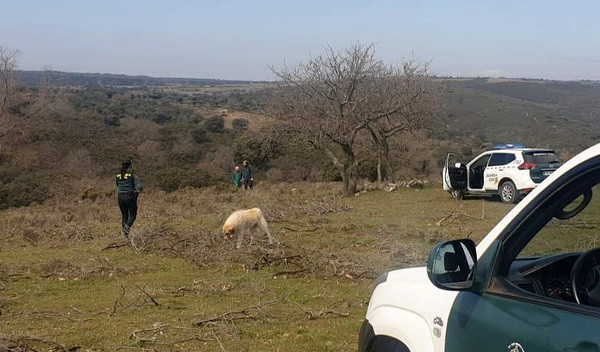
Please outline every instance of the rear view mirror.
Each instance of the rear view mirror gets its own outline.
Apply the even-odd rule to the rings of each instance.
[[[462,164],[460,163],[455,163],[455,168],[461,168],[462,166]]]
[[[577,197],[569,204],[559,211],[555,216],[557,219],[564,220],[569,219],[575,216],[588,206],[592,198],[592,189],[586,189],[582,194]]]
[[[438,244],[431,251],[427,267],[427,272],[430,280],[436,287],[447,290],[465,290],[472,287],[477,258],[475,243],[469,239],[459,239]]]

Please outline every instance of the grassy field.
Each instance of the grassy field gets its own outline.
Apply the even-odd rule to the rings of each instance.
[[[25,346],[41,350],[115,351],[119,350],[178,351],[355,351],[359,327],[366,311],[373,278],[388,270],[423,264],[432,244],[448,238],[470,237],[479,240],[512,208],[499,202],[477,199],[455,201],[437,187],[417,190],[407,188],[392,192],[372,191],[352,197],[341,197],[338,184],[291,184],[259,185],[253,192],[238,192],[228,189],[187,189],[168,194],[150,191],[140,197],[140,211],[133,235],[133,246],[120,237],[118,211],[114,195],[93,194],[68,202],[55,202],[0,212],[0,350],[8,346],[25,351]],[[263,237],[254,247],[236,250],[233,241],[227,242],[220,237],[219,226],[232,210],[254,206],[261,207],[281,244],[269,247]]]

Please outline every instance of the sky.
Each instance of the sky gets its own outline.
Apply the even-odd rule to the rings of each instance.
[[[286,0],[134,1],[0,0],[0,45],[20,51],[19,68],[27,70],[51,69],[60,71],[118,73],[150,76],[258,80],[273,80],[269,66],[293,65],[323,51],[326,43],[339,50],[354,43],[376,43],[376,57],[393,64],[409,57],[431,62],[432,73],[442,76],[471,76],[520,77],[571,80],[587,79],[600,80],[600,1],[508,0],[472,0],[391,1],[316,0],[290,1]]]

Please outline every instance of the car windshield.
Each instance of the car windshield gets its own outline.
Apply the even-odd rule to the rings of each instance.
[[[561,159],[558,155],[551,151],[540,151],[538,152],[529,152],[523,153],[524,157],[524,161],[528,163],[541,164],[563,163]]]
[[[583,209],[578,215],[566,220],[561,220],[554,218],[547,223],[525,247],[521,252],[518,257],[522,258],[533,257],[538,257],[562,253],[577,252],[586,251],[600,246],[600,187],[597,185],[592,188],[592,198],[588,206]],[[579,196],[563,209],[569,211],[574,209],[583,201],[583,196]]]

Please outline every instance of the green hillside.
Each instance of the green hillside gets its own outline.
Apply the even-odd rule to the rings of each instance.
[[[529,146],[547,147],[576,152],[596,143],[600,136],[597,123],[600,112],[600,84],[589,82],[574,82],[515,80],[495,80],[480,78],[478,79],[446,80],[447,91],[445,97],[446,108],[441,118],[441,137],[457,138],[467,135],[476,137],[487,143],[502,142],[522,142]]]
[[[111,176],[122,158],[133,158],[136,168],[145,178],[148,187],[171,191],[188,186],[203,187],[216,184],[227,185],[232,166],[250,158],[261,181],[337,181],[340,176],[323,155],[275,128],[262,109],[265,85],[254,82],[218,85],[198,82],[192,85],[183,80],[174,85],[83,87],[50,80],[59,97],[44,118],[29,118],[3,139],[0,154],[0,208],[24,205],[56,196],[93,197],[112,187]],[[391,158],[398,179],[422,178],[436,181],[447,152],[453,151],[468,159],[499,142],[521,142],[528,146],[554,148],[567,158],[600,141],[600,133],[596,122],[600,109],[600,84],[593,82],[571,82],[489,79],[444,79],[443,111],[435,120],[432,132],[415,135],[398,135],[392,142]],[[361,177],[373,180],[376,175],[375,156],[364,147],[359,153]],[[70,82],[81,82],[90,76],[69,73]],[[135,77],[117,75],[125,82],[135,83]],[[17,114],[28,106],[18,106],[10,113]],[[22,93],[35,92],[36,87],[24,87]]]

